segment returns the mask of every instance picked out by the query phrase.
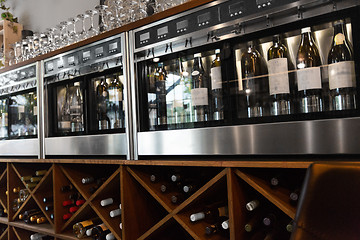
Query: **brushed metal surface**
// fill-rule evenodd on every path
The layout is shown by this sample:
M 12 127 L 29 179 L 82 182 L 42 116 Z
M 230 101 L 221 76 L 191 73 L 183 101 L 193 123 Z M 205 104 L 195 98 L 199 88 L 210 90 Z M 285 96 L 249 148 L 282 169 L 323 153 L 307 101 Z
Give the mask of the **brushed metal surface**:
M 274 123 L 208 128 L 198 129 L 176 130 L 153 132 L 144 132 L 138 133 L 138 145 L 139 156 L 144 155 L 232 155 L 243 154 L 272 155 L 318 154 L 360 154 L 360 117 L 355 118 L 290 122 L 282 123 Z
M 26 139 L 8 140 L 4 140 L 0 141 L 0 150 L 1 156 L 34 156 L 38 157 L 39 153 L 39 142 L 37 138 L 32 138 L 34 139 Z
M 58 137 L 45 138 L 45 155 L 88 155 L 127 155 L 127 141 L 126 134 L 122 133 L 123 134 L 111 134 L 84 136 L 80 136 Z

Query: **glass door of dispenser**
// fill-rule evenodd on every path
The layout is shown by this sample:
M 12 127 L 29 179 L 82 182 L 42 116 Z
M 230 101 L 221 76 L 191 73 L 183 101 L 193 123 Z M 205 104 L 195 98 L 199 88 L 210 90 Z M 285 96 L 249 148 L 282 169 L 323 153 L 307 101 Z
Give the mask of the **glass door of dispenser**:
M 355 23 L 359 20 L 357 7 L 353 1 L 347 1 L 348 6 L 328 14 L 328 9 L 333 9 L 331 3 L 321 3 L 305 4 L 296 0 L 294 4 L 284 3 L 271 13 L 272 5 L 266 5 L 268 11 L 248 2 L 234 14 L 235 6 L 240 7 L 236 1 L 229 0 L 212 4 L 161 22 L 137 29 L 133 32 L 135 41 L 134 57 L 138 100 L 137 106 L 139 123 L 137 135 L 139 156 L 164 155 L 221 155 L 254 154 L 268 155 L 277 154 L 303 154 L 358 153 L 359 149 L 351 143 L 359 137 L 351 131 L 352 126 L 360 126 L 359 114 L 358 83 L 359 76 L 355 67 L 360 58 L 358 52 L 359 28 Z M 298 9 L 306 9 L 307 13 L 306 17 L 299 15 Z M 339 146 L 343 139 L 348 139 Z

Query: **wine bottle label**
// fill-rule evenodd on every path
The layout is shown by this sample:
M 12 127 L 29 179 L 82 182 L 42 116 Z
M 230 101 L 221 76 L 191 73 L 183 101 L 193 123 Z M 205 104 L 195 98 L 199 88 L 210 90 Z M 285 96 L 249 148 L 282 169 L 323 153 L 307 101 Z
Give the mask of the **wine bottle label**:
M 344 43 L 345 39 L 345 35 L 343 33 L 340 33 L 336 34 L 334 38 L 336 46 L 337 45 L 339 45 Z
M 221 67 L 214 67 L 212 68 L 211 69 L 211 84 L 212 90 L 217 89 L 221 89 L 222 87 L 222 82 Z
M 196 88 L 191 90 L 191 97 L 193 105 L 194 106 L 201 106 L 208 105 L 208 93 L 207 88 Z
M 320 89 L 322 88 L 321 81 L 321 71 L 320 67 L 312 67 L 310 68 L 299 69 L 297 72 L 298 90 L 299 91 L 311 89 Z
M 33 115 L 36 116 L 37 114 L 37 106 L 34 106 L 33 109 Z
M 104 231 L 105 231 L 109 228 L 104 224 L 99 225 L 99 227 Z
M 24 113 L 25 111 L 25 106 L 19 105 L 18 108 L 18 113 Z
M 85 227 L 93 225 L 93 221 L 91 220 L 87 220 L 80 222 L 83 227 L 85 228 Z
M 123 97 L 122 98 L 122 93 L 121 89 L 110 89 L 108 90 L 109 94 L 109 101 L 112 102 L 118 102 L 122 101 Z
M 60 128 L 61 129 L 70 129 L 71 125 L 71 122 L 69 121 L 61 121 L 59 122 Z
M 288 62 L 287 58 L 276 58 L 268 61 L 269 83 L 269 85 L 270 95 L 279 94 L 289 94 L 290 92 L 289 84 L 288 67 Z
M 339 88 L 356 87 L 355 66 L 354 61 L 343 61 L 345 62 L 341 62 L 330 64 L 328 69 L 329 75 L 329 86 L 330 90 Z

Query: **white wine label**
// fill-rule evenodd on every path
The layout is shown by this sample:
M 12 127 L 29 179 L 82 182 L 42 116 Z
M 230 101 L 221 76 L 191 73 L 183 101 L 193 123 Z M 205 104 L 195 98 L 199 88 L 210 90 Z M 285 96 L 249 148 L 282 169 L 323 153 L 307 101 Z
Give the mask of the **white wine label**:
M 330 64 L 328 69 L 329 75 L 329 86 L 330 90 L 339 88 L 356 87 L 355 66 L 353 61 L 343 61 L 345 62 L 341 62 Z
M 193 105 L 194 106 L 201 106 L 208 105 L 208 93 L 207 88 L 196 88 L 191 90 L 191 97 Z
M 290 93 L 289 85 L 288 66 L 288 62 L 287 58 L 276 58 L 268 61 L 269 83 L 269 87 L 270 95 L 279 94 L 286 94 Z
M 236 61 L 236 70 L 238 78 L 238 90 L 241 91 L 243 90 L 242 76 L 241 67 L 241 61 Z
M 212 68 L 211 69 L 211 82 L 212 90 L 217 89 L 221 89 L 222 87 L 222 80 L 221 67 L 214 67 Z
M 298 91 L 306 90 L 311 89 L 320 89 L 322 88 L 321 81 L 321 76 L 320 67 L 313 67 L 309 68 L 300 69 L 297 71 Z
M 37 106 L 34 106 L 33 109 L 33 115 L 35 115 L 36 117 L 37 113 Z
M 341 33 L 338 33 L 334 38 L 336 46 L 337 45 L 339 45 L 344 43 L 345 39 L 345 35 Z
M 62 129 L 70 129 L 71 125 L 71 122 L 69 121 L 62 121 L 58 123 L 60 124 L 59 128 Z
M 112 102 L 118 102 L 122 101 L 122 93 L 121 89 L 110 89 L 108 90 L 109 94 L 109 101 Z
M 18 113 L 24 113 L 25 111 L 25 106 L 21 105 L 19 105 L 18 108 Z

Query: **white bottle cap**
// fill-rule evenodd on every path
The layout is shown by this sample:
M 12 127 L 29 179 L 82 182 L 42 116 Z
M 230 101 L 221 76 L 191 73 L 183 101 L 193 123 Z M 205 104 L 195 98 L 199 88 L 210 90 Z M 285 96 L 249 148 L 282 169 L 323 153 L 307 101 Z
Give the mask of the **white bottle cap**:
M 119 227 L 122 231 L 123 226 L 121 222 L 119 225 Z
M 106 235 L 106 240 L 114 240 L 115 239 L 115 235 L 114 237 L 113 233 L 110 233 Z
M 86 235 L 90 237 L 92 233 L 92 228 L 86 230 Z
M 172 175 L 171 178 L 172 181 L 175 182 L 179 180 L 177 176 L 176 175 Z
M 222 228 L 225 229 L 229 229 L 229 220 L 227 220 L 222 223 Z
M 201 57 L 201 53 L 197 53 L 193 55 L 195 56 L 193 57 Z
M 121 207 L 121 202 L 119 205 L 119 209 L 123 209 Z
M 246 204 L 246 208 L 248 211 L 252 211 L 259 205 L 259 201 L 257 200 L 253 200 L 251 201 Z
M 110 217 L 113 217 L 111 218 L 121 215 L 121 209 L 117 209 L 110 211 Z
M 190 216 L 190 220 L 193 222 L 204 219 L 205 218 L 205 214 L 204 212 L 200 212 L 198 213 L 193 214 Z
M 80 82 L 76 82 L 75 81 L 74 86 L 80 86 Z
M 100 205 L 104 207 L 105 206 L 109 205 L 113 203 L 113 198 L 106 198 L 108 199 L 101 200 Z
M 190 186 L 184 186 L 183 189 L 184 192 L 188 193 L 190 190 Z
M 306 33 L 311 32 L 311 28 L 310 27 L 306 27 L 301 29 L 301 33 Z
M 215 51 L 215 55 L 216 54 L 220 53 L 220 49 L 216 49 Z

